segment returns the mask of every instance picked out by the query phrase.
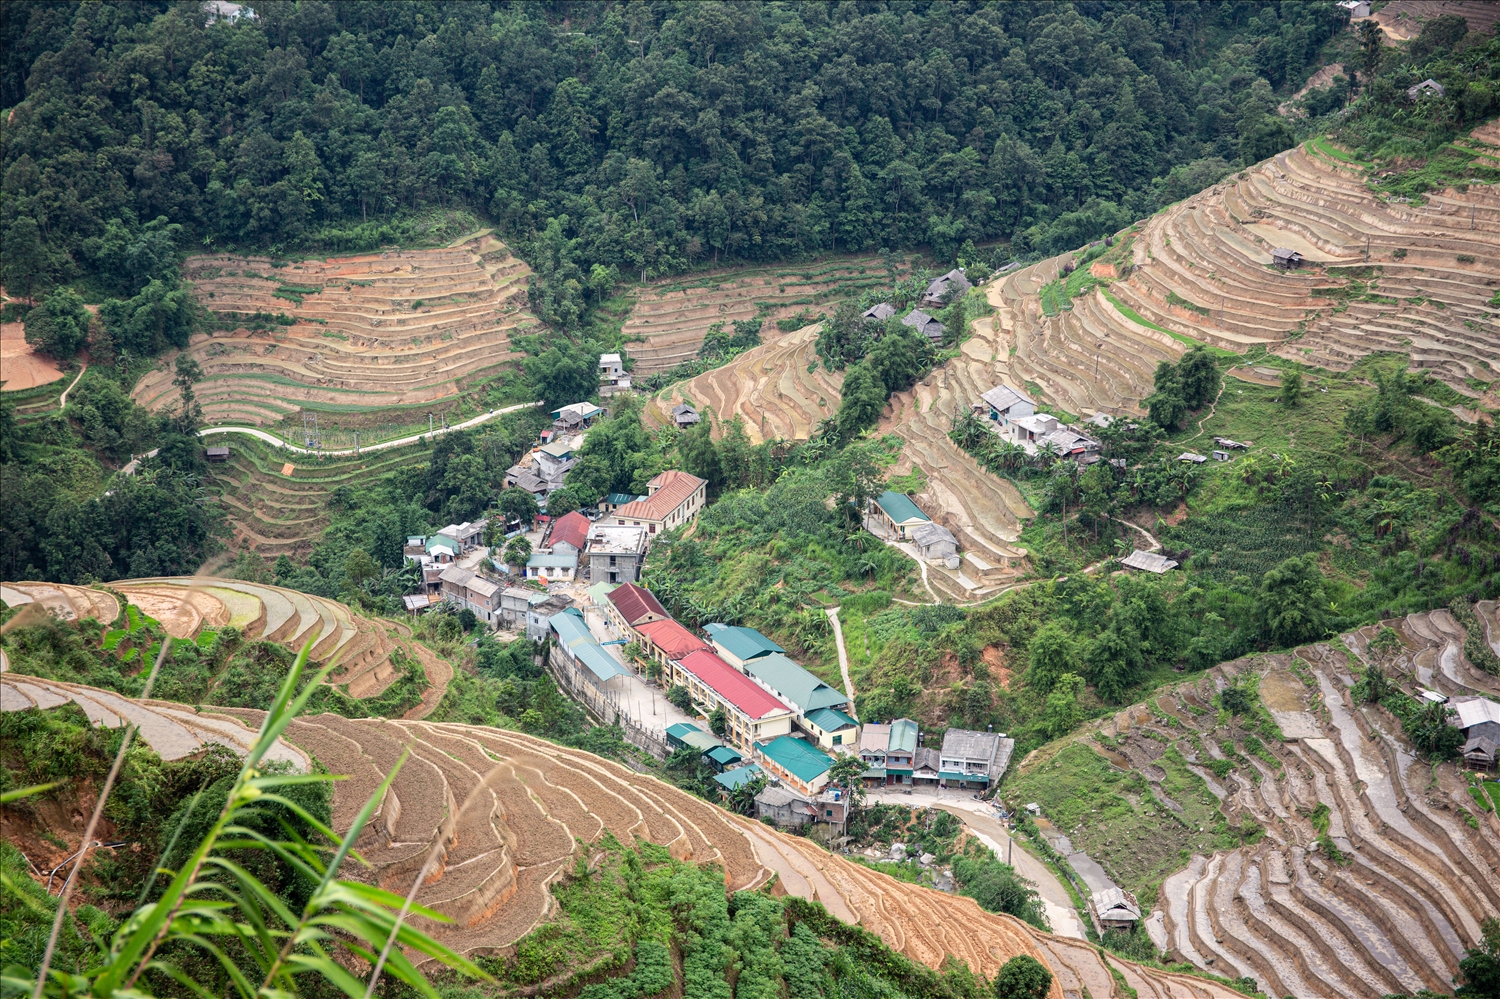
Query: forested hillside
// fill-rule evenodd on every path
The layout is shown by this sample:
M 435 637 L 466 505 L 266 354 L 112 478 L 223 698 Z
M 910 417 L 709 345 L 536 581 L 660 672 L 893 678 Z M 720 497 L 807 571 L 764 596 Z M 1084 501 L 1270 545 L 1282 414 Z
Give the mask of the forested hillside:
M 422 210 L 463 204 L 493 216 L 538 270 L 537 306 L 544 318 L 567 327 L 615 282 L 609 268 L 649 277 L 715 261 L 778 259 L 823 251 L 926 246 L 947 260 L 966 243 L 1015 238 L 1017 249 L 1069 249 L 1290 143 L 1270 89 L 1298 81 L 1345 16 L 1333 3 L 1016 4 L 888 4 L 256 3 L 254 19 L 208 23 L 197 4 L 10 3 L 3 22 L 4 194 L 5 286 L 27 292 L 86 276 L 105 294 L 133 294 L 161 273 L 173 247 L 360 249 L 399 239 Z

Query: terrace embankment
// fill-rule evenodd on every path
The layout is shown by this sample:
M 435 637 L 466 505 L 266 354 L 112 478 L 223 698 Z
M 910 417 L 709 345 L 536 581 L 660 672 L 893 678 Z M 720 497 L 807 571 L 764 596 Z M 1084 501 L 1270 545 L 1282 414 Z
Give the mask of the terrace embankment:
M 348 411 L 434 405 L 456 398 L 466 387 L 493 374 L 519 356 L 510 347 L 510 337 L 538 325 L 524 307 L 528 267 L 491 235 L 479 235 L 447 248 L 385 252 L 293 262 L 219 254 L 190 257 L 183 270 L 202 305 L 240 328 L 195 336 L 186 352 L 201 364 L 205 376 L 194 391 L 210 424 L 268 424 L 306 407 Z M 179 404 L 171 367 L 167 364 L 141 378 L 132 396 L 153 411 Z M 258 316 L 290 316 L 291 326 L 253 320 Z

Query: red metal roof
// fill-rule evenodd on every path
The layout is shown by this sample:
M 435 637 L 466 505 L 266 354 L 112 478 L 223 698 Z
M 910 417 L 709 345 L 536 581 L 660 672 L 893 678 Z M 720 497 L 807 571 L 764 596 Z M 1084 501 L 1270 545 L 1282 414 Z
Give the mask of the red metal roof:
M 583 551 L 591 524 L 587 517 L 577 511 L 573 511 L 560 517 L 553 526 L 549 539 L 551 545 L 562 543 L 570 544 L 579 551 Z
M 647 498 L 622 505 L 614 512 L 618 519 L 638 518 L 644 520 L 665 521 L 668 515 L 689 499 L 707 481 L 680 470 L 667 470 L 656 477 L 647 485 L 651 492 Z
M 736 707 L 752 719 L 758 719 L 777 712 L 790 710 L 787 705 L 759 686 L 711 651 L 700 650 L 678 660 L 682 667 L 694 675 L 723 699 Z
M 668 618 L 664 620 L 650 622 L 637 626 L 638 630 L 655 646 L 663 651 L 669 659 L 679 660 L 695 650 L 704 650 L 708 648 L 707 643 L 673 619 Z
M 633 583 L 626 583 L 611 591 L 607 596 L 624 620 L 633 627 L 639 622 L 653 615 L 658 619 L 670 619 L 670 615 L 651 592 Z

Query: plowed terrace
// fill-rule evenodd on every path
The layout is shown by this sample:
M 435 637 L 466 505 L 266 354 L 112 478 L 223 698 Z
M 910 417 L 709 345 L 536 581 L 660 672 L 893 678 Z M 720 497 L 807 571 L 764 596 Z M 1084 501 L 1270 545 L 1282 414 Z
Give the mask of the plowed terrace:
M 311 260 L 274 267 L 271 259 L 215 255 L 191 257 L 184 269 L 202 305 L 229 318 L 284 313 L 296 321 L 292 326 L 195 336 L 187 351 L 205 371 L 195 393 L 210 423 L 267 424 L 307 406 L 338 410 L 368 410 L 407 405 L 431 405 L 455 398 L 466 386 L 516 359 L 509 337 L 538 323 L 523 308 L 528 267 L 491 236 L 477 236 L 452 247 Z M 142 378 L 132 396 L 153 411 L 179 404 L 170 369 L 162 368 Z

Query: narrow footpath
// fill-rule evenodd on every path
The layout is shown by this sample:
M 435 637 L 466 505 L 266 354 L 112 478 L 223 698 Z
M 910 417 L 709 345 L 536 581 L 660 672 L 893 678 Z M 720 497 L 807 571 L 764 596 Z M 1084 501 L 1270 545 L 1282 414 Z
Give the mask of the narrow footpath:
M 257 428 L 237 426 L 226 426 L 206 428 L 199 431 L 197 436 L 204 437 L 215 434 L 236 433 L 252 436 L 297 454 L 313 454 L 331 457 L 351 456 L 408 445 L 440 436 L 447 433 L 477 426 L 497 417 L 524 409 L 537 407 L 543 404 L 539 401 L 492 410 L 463 422 L 428 432 L 382 442 L 363 447 L 332 450 L 309 449 L 288 443 L 279 437 Z
M 825 611 L 832 626 L 845 694 L 849 697 L 848 713 L 857 719 L 854 708 L 854 699 L 856 694 L 849 671 L 848 658 L 840 621 L 838 614 L 839 608 L 835 607 Z

